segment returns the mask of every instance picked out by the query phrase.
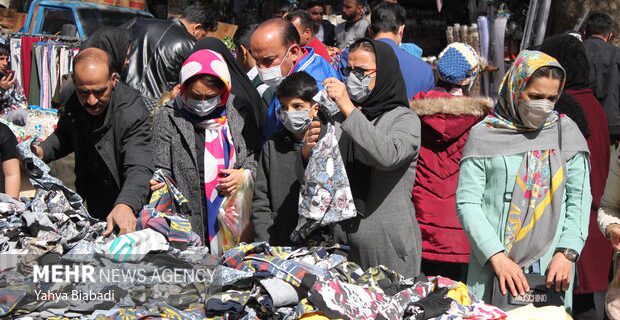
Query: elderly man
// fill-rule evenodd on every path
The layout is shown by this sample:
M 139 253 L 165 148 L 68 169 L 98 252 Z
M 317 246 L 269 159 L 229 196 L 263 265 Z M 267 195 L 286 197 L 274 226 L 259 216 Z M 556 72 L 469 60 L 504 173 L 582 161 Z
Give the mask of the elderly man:
M 312 19 L 308 13 L 302 10 L 298 10 L 288 14 L 285 18 L 289 21 L 294 25 L 298 32 L 300 36 L 300 45 L 310 47 L 314 49 L 315 53 L 321 56 L 331 63 L 331 59 L 328 51 L 324 44 L 320 41 L 315 36 L 313 31 L 314 23 Z
M 73 81 L 75 85 L 75 92 L 61 110 L 58 125 L 54 133 L 34 149 L 38 157 L 47 162 L 62 158 L 75 151 L 76 188 L 86 201 L 89 211 L 93 217 L 107 220 L 108 224 L 105 236 L 111 234 L 114 224 L 119 227 L 121 234 L 135 230 L 136 221 L 135 214 L 141 209 L 149 189 L 149 180 L 153 173 L 151 137 L 146 107 L 137 92 L 118 80 L 112 69 L 109 55 L 103 50 L 96 48 L 89 48 L 79 52 L 74 61 Z
M 339 75 L 331 65 L 322 57 L 316 54 L 311 47 L 300 47 L 300 37 L 294 25 L 283 19 L 275 18 L 263 22 L 252 35 L 250 44 L 252 56 L 254 57 L 260 78 L 267 85 L 274 88 L 278 86 L 285 77 L 295 72 L 304 71 L 311 75 L 317 82 L 318 86 L 322 88 L 322 82 L 326 79 L 332 77 L 340 79 Z M 268 111 L 268 117 L 263 134 L 264 141 L 282 127 L 276 116 L 276 112 L 280 107 L 278 99 L 273 99 Z
M 335 39 L 337 47 L 341 50 L 345 50 L 347 48 L 357 40 L 364 37 L 370 23 L 365 18 L 364 19 L 367 1 L 365 0 L 343 0 L 342 18 L 346 21 L 335 27 Z

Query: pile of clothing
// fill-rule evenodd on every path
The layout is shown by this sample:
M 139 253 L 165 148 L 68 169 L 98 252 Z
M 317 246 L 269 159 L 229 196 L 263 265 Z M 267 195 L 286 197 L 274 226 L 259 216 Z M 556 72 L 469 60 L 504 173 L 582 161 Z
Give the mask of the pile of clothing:
M 196 238 L 183 212 L 187 203 L 171 181 L 158 172 L 155 178 L 166 183 L 165 191 L 155 194 L 139 215 L 137 231 L 119 236 L 102 237 L 106 224 L 90 217 L 79 196 L 49 174 L 49 168 L 31 153 L 28 142 L 19 145 L 19 150 L 28 170 L 29 176 L 37 191 L 33 199 L 15 200 L 0 194 L 0 317 L 61 319 L 70 318 L 93 319 L 122 319 L 165 318 L 189 320 L 200 319 L 401 319 L 504 319 L 507 315 L 503 311 L 477 300 L 462 283 L 438 276 L 408 279 L 383 266 L 363 270 L 357 265 L 347 260 L 348 247 L 334 244 L 301 248 L 273 247 L 264 242 L 238 245 L 220 255 L 211 254 Z M 47 266 L 79 271 L 65 272 L 56 279 L 42 271 Z M 88 281 L 83 268 L 88 268 L 92 279 Z
M 46 109 L 36 106 L 31 106 L 27 111 L 27 119 L 25 119 L 25 126 L 20 126 L 4 119 L 0 119 L 0 123 L 7 125 L 16 136 L 19 143 L 30 139 L 34 139 L 38 142 L 41 142 L 51 135 L 56 128 L 58 120 L 58 110 L 54 109 Z

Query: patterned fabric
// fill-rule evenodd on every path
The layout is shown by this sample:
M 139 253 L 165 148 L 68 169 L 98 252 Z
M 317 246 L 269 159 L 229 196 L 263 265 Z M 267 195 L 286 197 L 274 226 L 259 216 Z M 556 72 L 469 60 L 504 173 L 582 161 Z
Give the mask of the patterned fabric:
M 17 80 L 12 87 L 7 90 L 0 89 L 0 112 L 2 115 L 6 115 L 12 111 L 20 109 L 28 109 L 28 101 L 26 97 L 23 89 L 21 85 Z
M 172 246 L 185 246 L 190 242 L 192 230 L 190 221 L 186 218 L 185 214 L 190 214 L 189 210 L 188 202 L 178 189 L 172 179 L 166 176 L 162 170 L 157 170 L 154 174 L 153 179 L 166 185 L 158 190 L 154 191 L 149 202 L 142 210 L 139 215 L 137 222 L 137 230 L 142 230 L 148 228 L 155 230 L 165 236 Z
M 327 132 L 314 148 L 306 169 L 303 182 L 301 186 L 299 200 L 299 220 L 298 225 L 290 238 L 295 242 L 300 242 L 318 228 L 324 226 L 353 218 L 357 215 L 348 178 L 335 133 L 335 127 L 328 123 Z
M 37 190 L 50 191 L 60 190 L 69 202 L 72 208 L 77 212 L 86 217 L 90 218 L 90 216 L 83 204 L 83 200 L 80 195 L 65 186 L 61 180 L 55 177 L 50 174 L 50 168 L 32 152 L 30 147 L 32 144 L 34 139 L 30 139 L 21 143 L 17 146 L 23 163 L 26 169 L 30 182 Z
M 222 258 L 222 264 L 239 270 L 253 272 L 268 272 L 273 276 L 297 287 L 301 286 L 302 280 L 306 274 L 312 274 L 311 268 L 292 260 L 286 260 L 286 255 L 277 251 L 277 247 L 272 248 L 265 242 L 260 243 L 242 244 L 226 252 Z
M 548 231 L 553 229 L 559 221 L 564 192 L 566 177 L 565 161 L 558 149 L 552 148 L 545 150 L 534 150 L 526 152 L 517 174 L 516 183 L 514 188 L 503 242 L 510 258 L 516 263 L 523 267 L 528 267 L 535 262 L 544 254 L 554 238 L 555 234 Z M 521 103 L 521 94 L 525 89 L 530 78 L 539 68 L 547 66 L 562 68 L 555 59 L 543 53 L 534 51 L 524 51 L 519 56 L 505 77 L 499 92 L 500 110 L 495 110 L 495 116 L 486 117 L 483 121 L 488 127 L 518 131 L 522 130 L 521 122 L 516 109 Z M 560 117 L 554 112 L 547 120 L 542 130 L 556 126 Z
M 546 66 L 555 67 L 561 69 L 563 74 L 565 74 L 564 70 L 560 64 L 553 58 L 541 52 L 535 51 L 526 51 L 521 52 L 507 73 L 503 80 L 499 90 L 499 106 L 495 108 L 494 112 L 501 122 L 510 123 L 510 126 L 521 128 L 521 122 L 517 113 L 517 109 L 521 101 L 521 94 L 525 89 L 532 75 L 539 69 Z M 560 90 L 557 95 L 559 96 L 564 86 L 565 75 L 561 81 Z
M 151 251 L 165 251 L 169 248 L 166 239 L 163 235 L 152 229 L 144 229 L 146 230 L 137 231 L 127 234 L 122 235 L 111 241 L 110 241 L 103 246 L 104 255 L 108 258 L 119 262 L 134 261 L 139 261 Z
M 183 311 L 170 306 L 163 302 L 146 303 L 143 307 L 137 308 L 121 308 L 117 313 L 110 317 L 101 317 L 96 319 L 123 320 L 154 319 L 164 319 L 187 320 L 200 320 L 205 318 L 204 308 L 194 307 L 196 308 L 189 308 Z
M 478 74 L 480 66 L 480 59 L 476 51 L 469 45 L 457 42 L 449 45 L 440 53 L 437 63 L 437 68 L 439 76 L 441 79 L 447 82 L 460 85 L 468 85 Z

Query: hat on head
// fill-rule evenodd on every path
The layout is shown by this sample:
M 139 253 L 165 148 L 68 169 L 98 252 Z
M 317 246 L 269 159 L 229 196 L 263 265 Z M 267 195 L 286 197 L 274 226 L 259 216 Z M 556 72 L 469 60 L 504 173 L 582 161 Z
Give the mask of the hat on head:
M 458 85 L 469 85 L 477 75 L 480 68 L 480 59 L 476 51 L 470 46 L 466 44 L 457 42 L 449 45 L 440 53 L 438 60 L 436 64 L 440 79 L 447 82 Z

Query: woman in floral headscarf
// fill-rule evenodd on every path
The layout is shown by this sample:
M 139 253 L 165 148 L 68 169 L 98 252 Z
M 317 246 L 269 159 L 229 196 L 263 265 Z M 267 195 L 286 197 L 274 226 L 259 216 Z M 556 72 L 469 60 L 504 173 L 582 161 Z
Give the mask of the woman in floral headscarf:
M 180 94 L 157 114 L 153 127 L 155 151 L 154 164 L 157 169 L 162 169 L 175 180 L 178 188 L 189 201 L 191 209 L 191 227 L 211 248 L 211 252 L 218 253 L 218 243 L 219 229 L 217 221 L 217 214 L 224 198 L 233 194 L 247 179 L 255 179 L 257 165 L 256 157 L 260 148 L 255 120 L 244 118 L 239 111 L 249 107 L 241 104 L 230 92 L 233 84 L 225 61 L 219 53 L 209 50 L 199 50 L 191 55 L 183 64 L 180 74 Z M 162 185 L 152 180 L 151 184 L 153 190 L 159 189 Z M 252 112 L 244 112 L 247 118 Z
M 503 80 L 499 93 L 499 100 L 492 115 L 487 116 L 481 123 L 473 127 L 463 153 L 457 195 L 457 212 L 471 243 L 472 251 L 467 282 L 475 296 L 490 302 L 495 276 L 502 294 L 521 295 L 530 289 L 524 273 L 545 274 L 547 287 L 566 292 L 565 306 L 570 307 L 574 274 L 573 268 L 587 237 L 591 198 L 589 180 L 588 149 L 585 139 L 574 122 L 568 118 L 553 111 L 554 105 L 561 93 L 565 79 L 565 72 L 557 61 L 543 52 L 525 51 L 519 55 Z

